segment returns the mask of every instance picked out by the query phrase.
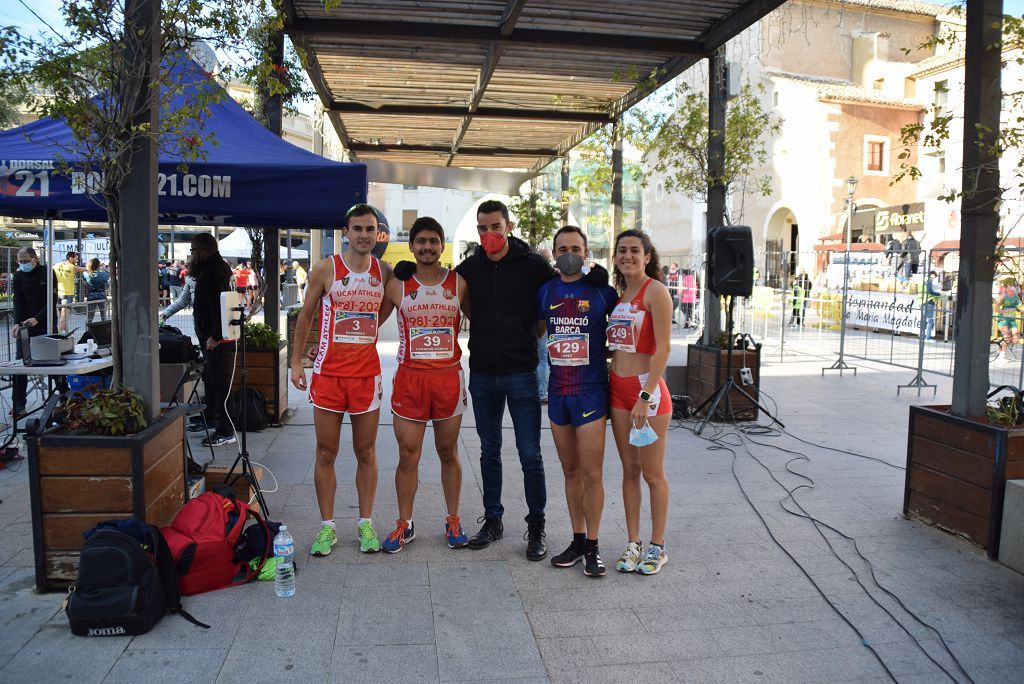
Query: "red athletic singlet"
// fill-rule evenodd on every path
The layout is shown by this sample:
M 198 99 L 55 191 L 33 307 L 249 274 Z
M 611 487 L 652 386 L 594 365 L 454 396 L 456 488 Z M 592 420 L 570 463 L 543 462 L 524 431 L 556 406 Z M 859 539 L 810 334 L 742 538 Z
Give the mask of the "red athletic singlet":
M 632 353 L 655 354 L 656 345 L 651 314 L 644 305 L 644 294 L 653 279 L 648 278 L 631 301 L 625 302 L 622 297 L 610 315 L 607 331 L 607 341 L 611 351 L 619 350 Z
M 419 370 L 434 370 L 458 365 L 461 357 L 461 349 L 457 338 L 460 324 L 460 309 L 457 291 L 457 275 L 454 270 L 449 270 L 439 285 L 425 286 L 414 277 L 404 282 L 404 293 L 399 309 L 398 323 L 400 336 L 398 362 L 407 368 Z
M 372 255 L 369 270 L 359 273 L 351 271 L 341 256 L 334 254 L 334 283 L 321 301 L 321 324 L 318 351 L 313 367 L 314 373 L 339 377 L 365 377 L 378 375 L 381 371 L 376 346 L 378 331 L 378 316 L 384 292 L 379 261 Z

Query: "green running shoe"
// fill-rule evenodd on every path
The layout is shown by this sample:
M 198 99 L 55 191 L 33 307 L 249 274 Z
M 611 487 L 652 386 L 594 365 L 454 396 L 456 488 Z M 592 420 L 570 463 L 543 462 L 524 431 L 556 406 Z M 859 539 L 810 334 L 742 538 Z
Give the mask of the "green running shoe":
M 337 544 L 337 537 L 335 529 L 325 523 L 319 532 L 312 545 L 311 551 L 311 555 L 316 556 L 326 556 L 330 554 L 333 546 Z
M 358 530 L 360 545 L 360 551 L 364 553 L 374 553 L 380 551 L 381 544 L 377 534 L 373 527 L 371 522 L 365 522 L 360 525 Z

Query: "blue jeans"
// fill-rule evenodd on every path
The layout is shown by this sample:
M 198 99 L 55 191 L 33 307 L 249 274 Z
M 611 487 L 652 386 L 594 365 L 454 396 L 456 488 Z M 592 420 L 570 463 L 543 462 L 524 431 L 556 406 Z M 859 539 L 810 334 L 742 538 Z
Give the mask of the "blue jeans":
M 548 355 L 546 343 L 548 337 L 545 335 L 538 339 L 538 364 L 536 372 L 539 399 L 544 400 L 547 398 L 550 372 Z
M 525 496 L 528 509 L 527 521 L 543 520 L 546 501 L 546 488 L 540 442 L 541 410 L 538 394 L 536 373 L 530 371 L 499 375 L 493 375 L 470 371 L 469 389 L 472 399 L 477 432 L 481 442 L 481 472 L 483 483 L 483 499 L 485 516 L 489 518 L 501 518 L 504 511 L 501 501 L 502 485 L 502 423 L 506 402 L 513 422 L 515 439 L 524 476 Z
M 935 310 L 936 306 L 934 301 L 929 301 L 924 304 L 925 326 L 925 336 L 928 340 L 934 338 L 935 318 Z

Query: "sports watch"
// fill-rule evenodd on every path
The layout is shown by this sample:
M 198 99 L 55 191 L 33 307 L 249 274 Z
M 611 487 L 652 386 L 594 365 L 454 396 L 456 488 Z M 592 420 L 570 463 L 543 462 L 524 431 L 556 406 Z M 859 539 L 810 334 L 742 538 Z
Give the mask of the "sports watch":
M 645 390 L 641 390 L 639 394 L 639 398 L 643 401 L 647 403 L 651 402 L 652 397 L 651 393 Z

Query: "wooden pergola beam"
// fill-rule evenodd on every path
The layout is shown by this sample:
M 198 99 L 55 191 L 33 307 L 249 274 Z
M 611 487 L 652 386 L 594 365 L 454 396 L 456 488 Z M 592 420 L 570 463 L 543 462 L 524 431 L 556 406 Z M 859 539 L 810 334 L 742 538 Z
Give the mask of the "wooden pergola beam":
M 472 111 L 472 117 L 481 118 L 527 120 L 563 122 L 611 122 L 611 117 L 605 112 L 574 110 L 505 108 L 499 107 L 478 107 Z M 327 110 L 342 114 L 365 114 L 379 116 L 410 116 L 467 117 L 470 113 L 469 108 L 461 106 L 445 106 L 386 104 L 378 106 L 357 102 L 348 102 L 334 101 Z

